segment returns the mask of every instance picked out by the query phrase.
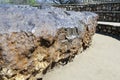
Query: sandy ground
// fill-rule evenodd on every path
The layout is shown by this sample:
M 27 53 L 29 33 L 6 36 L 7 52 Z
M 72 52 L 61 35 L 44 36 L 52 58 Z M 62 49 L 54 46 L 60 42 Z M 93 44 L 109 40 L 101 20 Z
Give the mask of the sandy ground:
M 63 67 L 61 67 L 57 68 L 52 71 L 48 73 L 44 76 L 43 80 L 120 80 L 120 41 L 111 37 L 105 36 L 106 35 L 95 34 L 93 38 L 93 41 L 92 46 L 85 51 L 81 54 L 77 55 L 74 60 Z

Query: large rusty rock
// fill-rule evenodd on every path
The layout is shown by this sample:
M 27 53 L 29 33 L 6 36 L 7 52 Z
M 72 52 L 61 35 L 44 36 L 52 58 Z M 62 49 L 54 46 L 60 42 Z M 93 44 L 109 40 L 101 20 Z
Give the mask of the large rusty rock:
M 95 28 L 97 24 L 97 15 L 93 13 L 87 12 L 83 12 L 65 11 L 65 10 L 52 7 L 48 9 L 39 9 L 32 7 L 28 6 L 8 5 L 0 5 L 0 80 L 36 80 L 41 78 L 43 74 L 45 74 L 47 70 L 52 69 L 54 66 L 59 64 L 64 65 L 71 61 L 77 53 L 82 51 L 91 44 L 92 37 L 95 32 Z

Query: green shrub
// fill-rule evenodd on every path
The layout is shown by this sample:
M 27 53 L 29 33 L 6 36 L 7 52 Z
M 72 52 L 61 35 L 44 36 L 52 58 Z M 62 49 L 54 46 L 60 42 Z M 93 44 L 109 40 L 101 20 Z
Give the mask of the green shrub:
M 35 5 L 36 3 L 36 1 L 34 0 L 27 0 L 27 4 L 31 5 Z
M 6 3 L 15 4 L 22 4 L 35 5 L 36 4 L 36 0 L 0 0 L 1 5 L 2 4 L 5 3 L 8 4 Z

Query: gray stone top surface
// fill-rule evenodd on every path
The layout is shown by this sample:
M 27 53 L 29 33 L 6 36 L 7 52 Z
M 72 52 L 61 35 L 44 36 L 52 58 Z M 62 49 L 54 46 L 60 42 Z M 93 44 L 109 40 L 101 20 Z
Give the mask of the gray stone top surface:
M 52 7 L 41 9 L 36 8 L 38 7 L 33 7 L 26 5 L 0 5 L 0 31 L 1 35 L 3 33 L 18 32 L 23 31 L 27 32 L 31 32 L 35 34 L 37 36 L 48 34 L 55 35 L 57 29 L 64 27 L 65 28 L 73 28 L 75 27 L 82 31 L 84 28 L 84 23 L 86 26 L 87 24 L 89 28 L 93 26 L 96 21 L 97 17 L 97 14 L 89 12 L 81 12 L 67 11 L 63 9 Z

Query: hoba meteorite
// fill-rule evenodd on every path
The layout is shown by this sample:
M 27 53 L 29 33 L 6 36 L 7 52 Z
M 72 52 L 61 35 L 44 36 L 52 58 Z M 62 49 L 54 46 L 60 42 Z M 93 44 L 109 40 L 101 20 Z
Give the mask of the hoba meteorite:
M 48 9 L 49 8 L 43 9 L 37 9 L 39 8 L 23 5 L 0 5 L 0 80 L 37 80 L 41 79 L 43 74 L 45 74 L 47 70 L 51 69 L 56 65 L 61 64 L 59 65 L 64 65 L 68 63 L 77 53 L 82 51 L 91 44 L 92 36 L 94 35 L 97 23 L 97 18 L 99 17 L 95 14 L 90 12 L 83 12 L 65 11 L 67 10 L 52 7 Z

